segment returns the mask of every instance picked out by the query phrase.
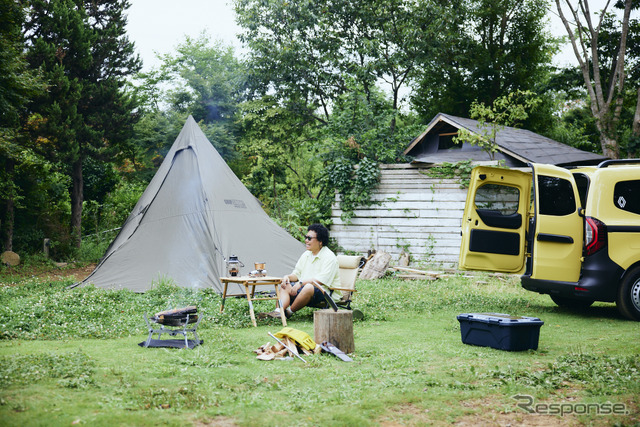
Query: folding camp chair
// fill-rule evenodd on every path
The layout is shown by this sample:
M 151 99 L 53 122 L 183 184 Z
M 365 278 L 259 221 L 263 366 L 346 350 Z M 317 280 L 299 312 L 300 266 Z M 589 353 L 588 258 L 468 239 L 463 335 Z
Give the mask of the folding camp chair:
M 343 306 L 347 309 L 351 309 L 351 304 L 353 295 L 356 291 L 355 284 L 360 265 L 362 258 L 361 256 L 338 255 L 337 257 L 339 266 L 339 272 L 341 285 L 340 288 L 329 288 L 331 294 L 338 289 L 342 294 L 342 298 L 338 301 L 336 301 L 339 306 Z
M 340 287 L 328 287 L 330 296 L 333 296 L 334 291 L 340 291 L 342 295 L 341 299 L 335 301 L 338 306 L 352 311 L 351 305 L 353 294 L 357 292 L 355 287 L 355 283 L 362 260 L 361 256 L 338 255 L 337 258 L 339 266 L 340 283 Z M 359 319 L 363 318 L 363 313 L 359 310 L 354 310 L 354 318 Z M 320 308 L 328 308 L 328 304 L 325 302 L 313 307 Z

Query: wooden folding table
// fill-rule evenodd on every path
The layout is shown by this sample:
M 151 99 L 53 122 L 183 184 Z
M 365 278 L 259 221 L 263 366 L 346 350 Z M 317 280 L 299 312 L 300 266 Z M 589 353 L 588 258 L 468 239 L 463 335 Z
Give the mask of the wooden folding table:
M 263 300 L 276 300 L 276 307 L 280 307 L 280 293 L 279 286 L 282 279 L 279 277 L 266 276 L 262 277 L 244 276 L 238 276 L 234 277 L 220 277 L 223 287 L 223 292 L 220 312 L 223 312 L 226 297 L 231 296 L 246 296 L 249 306 L 251 319 L 254 327 L 257 327 L 253 305 L 252 301 Z M 275 289 L 275 297 L 271 296 L 266 296 L 254 297 L 257 286 L 273 286 Z M 227 295 L 228 283 L 235 283 L 245 287 L 245 294 L 239 294 Z M 287 326 L 284 310 L 280 309 L 280 315 L 283 326 Z

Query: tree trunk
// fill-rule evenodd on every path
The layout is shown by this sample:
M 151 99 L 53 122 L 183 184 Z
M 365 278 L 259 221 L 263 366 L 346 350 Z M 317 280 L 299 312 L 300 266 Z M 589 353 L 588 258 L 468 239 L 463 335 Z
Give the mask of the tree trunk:
M 71 201 L 71 233 L 77 247 L 80 247 L 81 243 L 81 230 L 82 216 L 83 194 L 82 158 L 80 158 L 73 163 L 72 168 L 72 178 Z
M 13 186 L 11 185 L 6 201 L 5 199 L 4 220 L 0 228 L 3 232 L 2 241 L 4 251 L 13 251 L 12 243 L 14 228 L 14 195 L 15 191 Z M 6 164 L 6 171 L 10 181 L 13 182 L 14 163 L 10 158 Z
M 14 202 L 12 196 L 8 196 L 10 197 L 6 201 L 5 209 L 4 232 L 3 241 L 3 245 L 4 251 L 13 251 L 12 240 L 13 240 L 14 224 Z
M 604 92 L 601 78 L 598 38 L 608 3 L 600 15 L 599 20 L 595 26 L 592 18 L 588 0 L 581 0 L 575 8 L 569 0 L 555 0 L 558 12 L 568 34 L 577 60 L 578 60 L 590 101 L 590 108 L 600 135 L 600 141 L 604 156 L 612 158 L 619 158 L 620 152 L 618 142 L 614 136 L 618 127 L 622 108 L 622 102 L 621 95 L 624 91 L 625 75 L 624 76 L 625 57 L 632 0 L 625 0 L 625 9 L 622 21 L 620 44 L 618 50 L 618 57 L 614 59 L 616 66 L 610 80 L 607 93 Z M 566 6 L 571 12 L 569 20 L 564 14 L 562 4 Z M 575 33 L 572 29 L 572 25 L 578 28 Z
M 609 137 L 610 134 L 613 134 L 613 129 L 614 125 L 607 126 L 607 123 L 603 123 L 605 119 L 600 118 L 596 118 L 596 126 L 599 132 L 600 140 L 601 147 L 603 152 L 603 155 L 611 159 L 618 159 L 620 156 L 619 150 L 620 151 L 618 143 L 614 138 Z
M 633 136 L 640 136 L 640 88 L 638 88 L 637 104 L 633 120 L 632 128 L 632 132 Z

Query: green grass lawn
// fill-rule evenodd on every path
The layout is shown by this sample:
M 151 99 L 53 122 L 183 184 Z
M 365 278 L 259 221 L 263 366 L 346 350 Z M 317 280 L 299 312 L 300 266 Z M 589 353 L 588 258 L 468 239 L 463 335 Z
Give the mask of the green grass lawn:
M 452 277 L 432 282 L 395 280 L 360 281 L 355 305 L 365 313 L 365 319 L 354 324 L 356 352 L 352 354 L 354 362 L 347 364 L 328 354 L 307 356 L 307 365 L 299 360 L 259 361 L 251 351 L 271 340 L 267 333 L 280 330 L 279 320 L 258 321 L 258 328 L 251 327 L 246 300 L 228 299 L 223 315 L 219 313 L 220 297 L 211 291 L 188 291 L 162 284 L 143 295 L 90 288 L 65 290 L 69 282 L 3 277 L 0 295 L 0 425 L 298 425 L 557 425 L 633 425 L 640 422 L 640 324 L 622 319 L 613 305 L 599 304 L 580 314 L 557 309 L 547 297 L 524 291 L 513 276 Z M 544 321 L 537 351 L 510 352 L 462 344 L 457 314 L 472 312 L 497 312 L 539 317 Z M 147 335 L 141 312 L 153 313 L 173 306 L 197 302 L 202 319 L 198 332 L 205 344 L 192 350 L 147 349 L 137 346 Z M 307 308 L 290 319 L 289 325 L 313 335 L 313 312 Z M 269 302 L 257 303 L 256 311 L 273 309 Z

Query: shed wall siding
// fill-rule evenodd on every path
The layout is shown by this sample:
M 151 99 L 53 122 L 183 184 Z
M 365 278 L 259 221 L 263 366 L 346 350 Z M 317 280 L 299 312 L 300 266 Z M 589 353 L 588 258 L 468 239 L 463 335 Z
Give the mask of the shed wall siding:
M 395 261 L 404 249 L 411 254 L 411 260 L 450 267 L 457 265 L 461 240 L 460 231 L 467 190 L 462 188 L 459 179 L 449 179 L 433 178 L 425 174 L 426 168 L 421 168 L 411 165 L 383 165 L 381 169 L 380 182 L 373 194 L 373 200 L 381 203 L 365 208 L 356 210 L 351 220 L 346 222 L 342 220 L 338 203 L 334 203 L 332 210 L 332 218 L 331 235 L 343 249 L 365 254 L 370 249 L 389 252 Z

